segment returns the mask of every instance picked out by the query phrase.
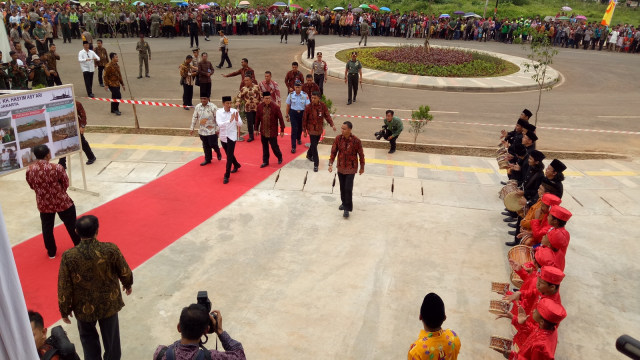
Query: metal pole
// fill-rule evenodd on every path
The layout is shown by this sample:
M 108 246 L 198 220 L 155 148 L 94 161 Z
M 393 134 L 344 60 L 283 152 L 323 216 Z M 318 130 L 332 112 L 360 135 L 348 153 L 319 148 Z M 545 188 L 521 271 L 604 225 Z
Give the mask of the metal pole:
M 489 0 L 486 0 L 483 13 L 483 19 L 486 18 L 486 12 L 488 5 Z
M 494 21 L 496 20 L 497 14 L 497 9 L 499 1 L 500 0 L 496 0 L 496 4 L 494 10 Z

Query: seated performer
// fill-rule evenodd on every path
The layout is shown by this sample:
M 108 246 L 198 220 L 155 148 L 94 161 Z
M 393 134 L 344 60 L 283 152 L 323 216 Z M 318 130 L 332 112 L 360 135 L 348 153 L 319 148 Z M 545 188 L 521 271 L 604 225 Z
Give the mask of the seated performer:
M 570 233 L 565 229 L 565 225 L 572 215 L 568 210 L 560 206 L 554 206 L 550 211 L 547 220 L 551 228 L 541 240 L 542 245 L 550 248 L 555 252 L 556 256 L 555 262 L 557 267 L 564 270 L 565 264 L 565 256 L 570 240 Z
M 520 223 L 519 233 L 515 237 L 520 241 L 525 245 L 532 246 L 539 244 L 542 236 L 538 235 L 537 242 L 533 235 L 531 228 L 531 221 L 536 220 L 540 221 L 546 219 L 552 206 L 560 205 L 561 199 L 555 195 L 546 192 L 550 185 L 545 184 L 544 179 L 538 194 L 542 193 L 542 195 L 537 203 L 532 206 L 527 212 L 524 219 Z
M 555 158 L 547 167 L 545 170 L 545 178 L 549 180 L 559 189 L 559 193 L 555 194 L 562 199 L 563 191 L 563 182 L 565 178 L 563 172 L 567 169 L 566 165 L 559 160 Z

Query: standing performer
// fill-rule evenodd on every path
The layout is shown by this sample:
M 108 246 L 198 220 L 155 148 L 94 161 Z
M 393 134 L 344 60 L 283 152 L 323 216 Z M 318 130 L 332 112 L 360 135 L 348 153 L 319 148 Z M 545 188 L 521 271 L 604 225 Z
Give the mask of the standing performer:
M 221 143 L 227 157 L 226 170 L 224 176 L 223 183 L 226 184 L 229 182 L 230 173 L 236 173 L 241 166 L 236 159 L 234 154 L 235 146 L 238 136 L 238 128 L 243 124 L 238 112 L 236 109 L 231 108 L 231 96 L 223 96 L 222 99 L 223 105 L 223 109 L 218 109 L 216 113 L 216 121 L 219 127 Z M 233 164 L 233 171 L 231 168 Z
M 353 51 L 351 55 L 351 59 L 347 62 L 345 70 L 345 83 L 348 84 L 348 100 L 347 105 L 352 104 L 352 100 L 356 102 L 358 88 L 358 84 L 362 82 L 362 66 L 359 60 L 357 60 L 357 52 Z
M 324 128 L 324 121 L 326 121 L 332 128 L 334 132 L 337 130 L 333 122 L 330 114 L 325 103 L 320 101 L 320 93 L 316 91 L 312 93 L 310 104 L 306 106 L 303 116 L 302 128 L 304 132 L 305 138 L 309 134 L 311 142 L 309 150 L 307 154 L 307 159 L 314 162 L 314 172 L 318 172 L 319 158 L 317 147 Z
M 201 97 L 201 103 L 195 106 L 190 129 L 190 134 L 192 136 L 196 123 L 199 123 L 198 133 L 202 143 L 204 154 L 204 161 L 199 166 L 204 166 L 211 163 L 212 157 L 212 148 L 216 152 L 218 160 L 221 160 L 221 153 L 218 144 L 218 140 L 219 128 L 216 121 L 216 114 L 218 109 L 214 104 L 210 102 L 208 97 Z
M 353 124 L 349 121 L 345 121 L 341 128 L 342 134 L 337 136 L 334 141 L 331 152 L 328 171 L 332 173 L 333 167 L 333 163 L 337 156 L 337 165 L 338 177 L 340 184 L 340 191 L 342 203 L 338 209 L 344 211 L 343 217 L 348 218 L 350 210 L 353 212 L 352 193 L 355 174 L 357 171 L 361 176 L 364 171 L 365 160 L 361 141 L 356 136 L 352 135 L 352 130 Z M 358 156 L 360 165 L 358 171 Z
M 255 128 L 260 132 L 263 152 L 263 160 L 260 167 L 262 168 L 269 165 L 269 144 L 278 161 L 278 165 L 282 163 L 283 159 L 282 153 L 277 143 L 278 125 L 279 123 L 281 129 L 280 136 L 283 137 L 285 127 L 282 114 L 279 105 L 272 100 L 271 94 L 268 90 L 262 93 L 262 101 L 257 107 Z

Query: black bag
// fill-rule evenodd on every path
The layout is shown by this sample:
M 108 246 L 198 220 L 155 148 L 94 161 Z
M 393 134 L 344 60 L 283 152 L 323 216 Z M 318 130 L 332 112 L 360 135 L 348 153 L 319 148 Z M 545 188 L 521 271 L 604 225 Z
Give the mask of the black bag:
M 51 331 L 51 335 L 46 341 L 47 345 L 48 344 L 54 347 L 45 353 L 43 357 L 44 360 L 50 360 L 53 356 L 57 354 L 61 360 L 81 360 L 76 351 L 74 344 L 71 343 L 66 333 L 61 326 L 55 326 Z

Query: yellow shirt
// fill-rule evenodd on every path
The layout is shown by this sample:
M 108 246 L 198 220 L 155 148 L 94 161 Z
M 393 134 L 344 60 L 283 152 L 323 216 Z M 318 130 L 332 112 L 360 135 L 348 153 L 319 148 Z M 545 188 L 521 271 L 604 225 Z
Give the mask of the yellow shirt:
M 456 333 L 450 329 L 437 331 L 438 332 L 428 332 L 423 329 L 420 333 L 418 340 L 412 344 L 408 353 L 408 360 L 456 360 L 461 346 L 460 340 Z

